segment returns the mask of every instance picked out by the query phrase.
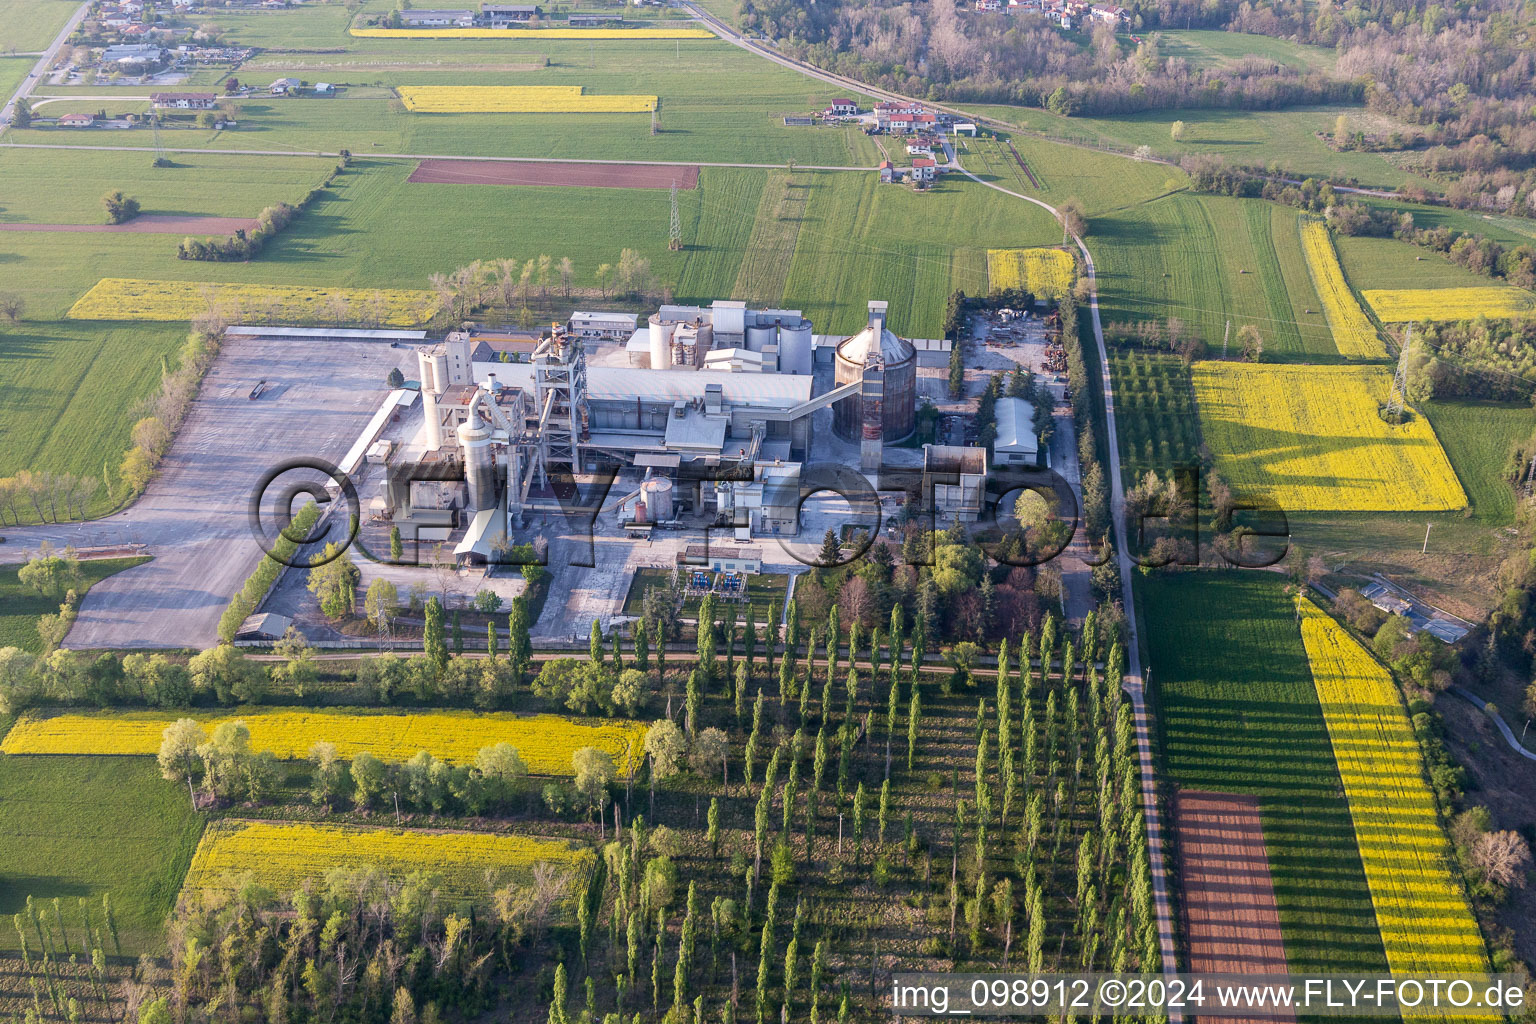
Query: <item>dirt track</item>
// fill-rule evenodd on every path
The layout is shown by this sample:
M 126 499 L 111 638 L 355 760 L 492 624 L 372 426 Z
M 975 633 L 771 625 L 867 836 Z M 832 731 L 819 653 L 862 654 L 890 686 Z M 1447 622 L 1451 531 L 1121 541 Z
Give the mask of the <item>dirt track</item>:
M 146 214 L 122 224 L 44 224 L 12 222 L 0 222 L 0 231 L 31 232 L 84 232 L 173 234 L 202 236 L 211 235 L 229 235 L 240 229 L 253 230 L 258 222 L 252 218 L 198 217 Z
M 699 168 L 695 166 L 537 162 L 524 163 L 442 159 L 422 160 L 407 181 L 419 183 L 473 184 L 668 189 L 675 183 L 679 188 L 690 189 L 697 187 Z
M 1257 799 L 1246 795 L 1185 791 L 1175 797 L 1174 818 L 1178 839 L 1191 972 L 1201 973 L 1283 974 L 1288 969 Z M 1264 1018 L 1271 1022 L 1296 1018 L 1276 1016 Z M 1229 1024 L 1237 1019 L 1223 1018 Z

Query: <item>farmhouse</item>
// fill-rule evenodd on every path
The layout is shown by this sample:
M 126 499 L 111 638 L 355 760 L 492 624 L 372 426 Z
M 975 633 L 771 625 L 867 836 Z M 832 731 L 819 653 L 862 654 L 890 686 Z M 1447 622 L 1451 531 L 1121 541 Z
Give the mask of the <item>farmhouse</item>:
M 832 100 L 826 111 L 835 116 L 852 116 L 858 113 L 857 103 L 852 98 L 837 98 Z
M 297 91 L 300 87 L 300 80 L 288 77 L 276 79 L 270 86 L 270 94 L 275 96 L 288 95 Z
M 936 167 L 934 159 L 918 157 L 912 161 L 912 175 L 914 182 L 924 183 L 934 181 L 936 174 Z
M 613 312 L 587 312 L 577 311 L 572 313 L 567 325 L 568 331 L 575 336 L 585 338 L 630 339 L 637 330 L 638 315 Z
M 1034 429 L 1035 408 L 1032 402 L 1019 398 L 1010 397 L 998 399 L 995 406 L 997 433 L 993 447 L 994 463 L 1000 466 L 1020 466 L 1035 467 L 1041 464 L 1038 438 Z
M 882 160 L 879 165 L 880 182 L 885 183 L 890 183 L 894 180 L 895 172 L 890 160 Z
M 159 92 L 150 94 L 152 105 L 157 108 L 208 110 L 216 108 L 217 96 L 213 93 L 191 92 Z
M 409 28 L 440 27 L 472 27 L 475 23 L 475 15 L 471 10 L 449 9 L 416 9 L 399 11 L 402 26 Z
M 528 22 L 543 13 L 538 5 L 516 4 L 495 4 L 481 3 L 481 22 L 488 27 L 503 27 L 510 24 Z

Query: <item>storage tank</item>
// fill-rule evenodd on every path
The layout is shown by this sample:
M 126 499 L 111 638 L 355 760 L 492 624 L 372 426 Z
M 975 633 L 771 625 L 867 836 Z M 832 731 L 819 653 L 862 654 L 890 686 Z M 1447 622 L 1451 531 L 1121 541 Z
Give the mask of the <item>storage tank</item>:
M 463 451 L 466 479 L 468 486 L 468 508 L 473 511 L 492 509 L 498 505 L 495 484 L 495 471 L 491 445 L 492 429 L 479 412 L 479 402 L 486 392 L 479 391 L 471 405 L 468 419 L 457 428 L 458 441 Z
M 663 321 L 658 314 L 652 314 L 648 319 L 650 339 L 650 350 L 651 370 L 662 370 L 670 368 L 672 364 L 671 353 L 672 334 L 676 326 L 675 322 Z
M 745 333 L 745 339 L 747 350 L 755 352 L 762 352 L 766 346 L 775 345 L 777 329 L 771 322 L 767 324 L 747 326 Z
M 877 399 L 866 399 L 862 394 L 846 398 L 834 404 L 834 431 L 843 439 L 856 443 L 863 439 L 866 403 L 878 400 L 884 442 L 889 443 L 908 437 L 915 428 L 916 394 L 916 351 L 910 343 L 896 335 L 885 326 L 886 302 L 870 302 L 869 322 L 866 328 L 837 345 L 835 364 L 835 383 L 839 386 L 864 380 L 866 365 L 881 372 L 883 394 Z
M 669 479 L 662 477 L 654 477 L 644 481 L 641 487 L 642 495 L 641 499 L 645 504 L 651 520 L 655 522 L 666 522 L 674 519 L 673 502 L 673 484 Z
M 779 334 L 778 348 L 779 354 L 778 364 L 779 372 L 798 375 L 811 375 L 813 371 L 812 326 L 810 320 L 802 319 L 797 322 L 787 321 L 782 325 Z

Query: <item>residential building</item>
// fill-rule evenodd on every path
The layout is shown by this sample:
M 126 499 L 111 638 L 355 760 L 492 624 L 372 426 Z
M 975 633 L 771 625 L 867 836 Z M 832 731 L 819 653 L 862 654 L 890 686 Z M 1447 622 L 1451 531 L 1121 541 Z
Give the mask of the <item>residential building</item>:
M 894 168 L 889 160 L 882 160 L 879 165 L 880 182 L 885 183 L 889 183 L 893 182 L 895 175 Z
M 150 94 L 152 105 L 157 108 L 206 110 L 215 109 L 218 97 L 213 93 L 191 92 L 158 92 Z
M 837 98 L 832 100 L 827 110 L 831 114 L 837 116 L 852 116 L 858 113 L 857 103 L 852 98 Z
M 975 10 L 979 12 L 999 12 L 1003 9 L 1002 0 L 976 0 L 975 5 Z
M 286 95 L 297 92 L 300 87 L 300 80 L 289 77 L 276 79 L 270 86 L 270 94 L 275 96 Z
M 934 181 L 936 174 L 936 165 L 934 159 L 918 157 L 912 161 L 912 175 L 914 182 L 925 183 Z
M 73 128 L 90 127 L 94 122 L 92 115 L 83 113 L 71 113 L 60 116 L 55 123 L 60 127 Z

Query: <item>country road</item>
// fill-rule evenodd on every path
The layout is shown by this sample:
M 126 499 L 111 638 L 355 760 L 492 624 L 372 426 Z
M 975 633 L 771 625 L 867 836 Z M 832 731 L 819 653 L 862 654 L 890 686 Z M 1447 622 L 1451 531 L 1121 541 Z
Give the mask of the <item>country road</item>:
M 1161 950 L 1166 973 L 1177 969 L 1166 863 L 1164 859 L 1160 811 L 1157 798 L 1155 768 L 1151 751 L 1152 721 L 1146 698 L 1145 678 L 1140 660 L 1133 585 L 1133 565 L 1129 556 L 1124 511 L 1125 497 L 1121 474 L 1113 387 L 1101 322 L 1094 260 L 1082 236 L 1073 234 L 1072 239 L 1082 255 L 1090 291 L 1090 305 L 1095 343 L 1094 367 L 1101 376 L 1106 412 L 1106 442 L 1109 459 L 1108 473 L 1111 483 L 1111 518 L 1114 525 L 1117 560 L 1128 629 L 1127 666 L 1123 682 L 1132 703 L 1138 746 L 1138 754 Z M 1041 200 L 984 180 L 962 167 L 956 154 L 951 164 L 973 181 L 1043 208 L 1059 219 L 1059 210 Z
M 43 73 L 53 64 L 59 51 L 84 18 L 90 6 L 89 1 L 80 6 L 61 30 L 52 43 L 41 55 L 33 70 L 0 109 L 0 135 L 10 126 L 16 103 L 29 96 L 42 77 Z

